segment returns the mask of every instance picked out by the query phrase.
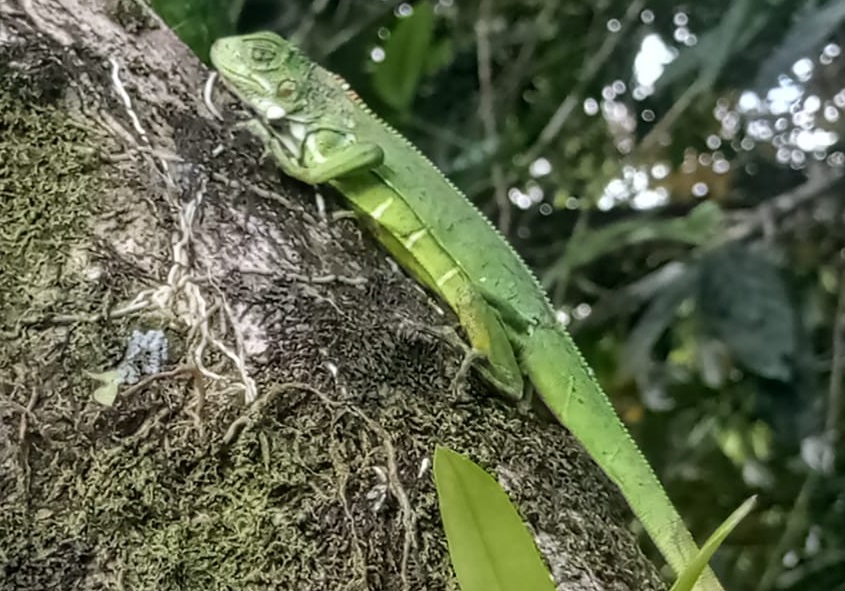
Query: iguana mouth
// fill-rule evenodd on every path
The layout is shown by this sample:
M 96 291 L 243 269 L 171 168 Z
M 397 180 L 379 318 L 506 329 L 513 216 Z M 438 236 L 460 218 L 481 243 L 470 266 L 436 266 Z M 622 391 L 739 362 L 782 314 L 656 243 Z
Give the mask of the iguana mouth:
M 241 97 L 236 92 L 217 71 L 213 71 L 208 78 L 204 87 L 203 98 L 206 106 L 215 118 L 222 121 L 233 121 L 238 124 L 257 119 L 269 130 L 276 134 L 278 138 L 291 153 L 301 158 L 306 129 L 302 122 L 288 116 L 282 107 L 271 103 L 264 111 L 254 105 L 254 102 Z M 215 88 L 221 85 L 227 92 L 229 98 L 220 106 L 226 114 L 224 117 L 214 100 Z M 218 79 L 222 79 L 222 83 L 218 83 Z

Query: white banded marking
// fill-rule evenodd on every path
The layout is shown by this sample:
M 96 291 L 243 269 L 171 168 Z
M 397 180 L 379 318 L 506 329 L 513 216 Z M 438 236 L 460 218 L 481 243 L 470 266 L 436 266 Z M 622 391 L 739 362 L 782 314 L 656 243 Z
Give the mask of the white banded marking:
M 448 271 L 444 274 L 436 281 L 436 286 L 441 287 L 459 272 L 457 267 L 454 267 Z
M 423 228 L 411 234 L 404 243 L 404 246 L 410 251 L 418 240 L 424 236 L 428 233 L 427 229 Z
M 378 220 L 380 219 L 393 202 L 393 197 L 389 197 L 375 208 L 370 215 L 373 219 Z

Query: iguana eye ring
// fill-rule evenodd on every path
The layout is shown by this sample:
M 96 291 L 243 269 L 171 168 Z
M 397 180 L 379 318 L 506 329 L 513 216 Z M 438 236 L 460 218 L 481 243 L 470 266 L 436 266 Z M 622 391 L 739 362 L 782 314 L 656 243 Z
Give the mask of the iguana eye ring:
M 257 46 L 250 49 L 250 58 L 254 61 L 260 63 L 264 63 L 271 62 L 275 56 L 275 52 L 269 49 L 264 47 Z
M 298 88 L 296 81 L 291 79 L 283 79 L 278 85 L 276 93 L 278 97 L 288 99 L 296 95 Z

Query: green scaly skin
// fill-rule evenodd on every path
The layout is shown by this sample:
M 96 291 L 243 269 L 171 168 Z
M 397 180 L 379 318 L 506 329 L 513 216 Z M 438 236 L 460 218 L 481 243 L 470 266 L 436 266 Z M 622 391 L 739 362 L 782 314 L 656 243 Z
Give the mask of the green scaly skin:
M 486 358 L 479 370 L 500 392 L 517 401 L 525 392 L 524 375 L 561 423 L 571 431 L 620 490 L 669 564 L 679 574 L 699 556 L 699 549 L 641 451 L 637 447 L 572 340 L 558 320 L 540 284 L 512 247 L 466 197 L 413 145 L 370 111 L 341 78 L 318 66 L 287 41 L 269 32 L 217 39 L 211 50 L 211 59 L 227 87 L 258 116 L 248 124 L 287 174 L 310 184 L 328 183 L 338 190 L 386 248 L 408 272 L 448 303 L 458 316 L 473 348 Z M 724 591 L 708 566 L 695 582 L 695 591 Z

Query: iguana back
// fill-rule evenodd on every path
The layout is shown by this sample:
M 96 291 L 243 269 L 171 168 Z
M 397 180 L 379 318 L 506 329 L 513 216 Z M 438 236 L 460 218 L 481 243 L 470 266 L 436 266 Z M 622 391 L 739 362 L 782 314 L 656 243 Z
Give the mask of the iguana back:
M 363 103 L 350 99 L 352 108 L 357 110 L 355 134 L 382 147 L 385 153 L 384 164 L 371 171 L 419 217 L 426 229 L 474 284 L 508 304 L 522 316 L 534 322 L 554 322 L 554 314 L 539 282 L 514 249 L 485 216 L 415 146 L 372 113 Z M 371 216 L 378 206 L 378 198 L 391 198 L 381 193 L 374 200 L 372 179 L 356 177 L 352 179 L 338 179 L 332 183 L 353 203 L 364 205 L 365 213 Z

